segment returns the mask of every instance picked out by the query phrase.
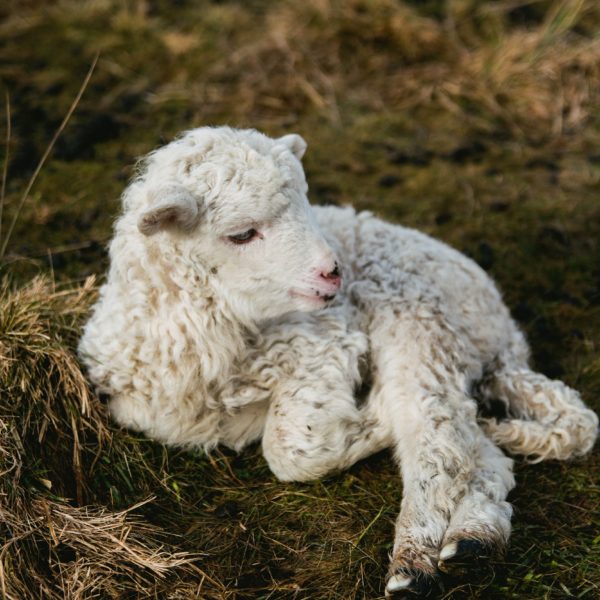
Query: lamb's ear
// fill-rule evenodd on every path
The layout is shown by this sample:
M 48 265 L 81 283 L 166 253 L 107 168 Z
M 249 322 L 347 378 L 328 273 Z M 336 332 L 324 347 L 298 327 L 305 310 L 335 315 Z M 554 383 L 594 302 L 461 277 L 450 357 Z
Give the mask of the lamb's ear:
M 138 220 L 138 228 L 144 235 L 151 235 L 163 229 L 169 229 L 183 231 L 191 231 L 199 221 L 199 209 L 197 199 L 186 189 L 177 185 L 168 185 L 152 191 L 149 196 L 150 207 L 143 212 Z
M 307 144 L 301 136 L 297 134 L 289 134 L 279 138 L 277 141 L 283 144 L 288 147 L 291 152 L 300 160 L 301 160 L 307 148 Z

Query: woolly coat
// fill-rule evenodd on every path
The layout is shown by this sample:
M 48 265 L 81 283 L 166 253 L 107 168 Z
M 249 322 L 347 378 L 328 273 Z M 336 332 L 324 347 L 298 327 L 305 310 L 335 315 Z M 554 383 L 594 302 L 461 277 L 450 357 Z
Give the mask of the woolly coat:
M 120 424 L 168 444 L 211 448 L 220 443 L 238 450 L 261 437 L 266 460 L 280 479 L 311 480 L 386 447 L 393 447 L 404 479 L 404 497 L 397 525 L 388 594 L 415 584 L 416 574 L 435 575 L 438 563 L 451 559 L 461 539 L 476 539 L 500 548 L 510 532 L 510 507 L 504 498 L 514 484 L 511 461 L 497 447 L 535 459 L 572 457 L 589 451 L 596 437 L 598 420 L 573 389 L 529 370 L 527 345 L 490 278 L 472 260 L 428 236 L 343 207 L 309 207 L 300 159 L 306 144 L 294 134 L 274 140 L 250 130 L 200 128 L 150 155 L 126 193 L 110 250 L 111 267 L 78 348 L 97 390 L 110 396 L 111 415 Z M 478 408 L 499 399 L 507 411 L 503 420 L 477 418 Z

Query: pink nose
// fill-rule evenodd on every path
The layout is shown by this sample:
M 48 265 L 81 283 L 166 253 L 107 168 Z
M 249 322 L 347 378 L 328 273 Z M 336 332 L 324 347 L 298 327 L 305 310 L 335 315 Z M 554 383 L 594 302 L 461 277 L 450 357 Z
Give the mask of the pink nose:
M 341 277 L 338 264 L 336 262 L 332 271 L 326 272 L 321 272 L 320 277 L 334 287 L 339 288 L 341 284 Z

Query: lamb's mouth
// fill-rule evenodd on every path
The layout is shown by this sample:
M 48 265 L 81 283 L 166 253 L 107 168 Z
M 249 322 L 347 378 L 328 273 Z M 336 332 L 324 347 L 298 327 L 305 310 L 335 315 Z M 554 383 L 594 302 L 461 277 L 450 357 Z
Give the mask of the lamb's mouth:
M 326 304 L 331 301 L 335 298 L 335 294 L 325 293 L 319 290 L 312 290 L 311 293 L 306 293 L 293 289 L 289 292 L 292 297 L 304 299 L 309 301 L 317 305 L 321 305 Z

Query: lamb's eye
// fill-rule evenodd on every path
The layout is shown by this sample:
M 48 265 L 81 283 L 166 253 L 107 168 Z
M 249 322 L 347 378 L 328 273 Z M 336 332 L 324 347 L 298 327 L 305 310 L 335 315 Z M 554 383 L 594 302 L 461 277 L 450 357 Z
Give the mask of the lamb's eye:
M 239 234 L 233 235 L 228 236 L 228 239 L 232 242 L 236 244 L 245 244 L 253 240 L 259 233 L 253 228 Z

